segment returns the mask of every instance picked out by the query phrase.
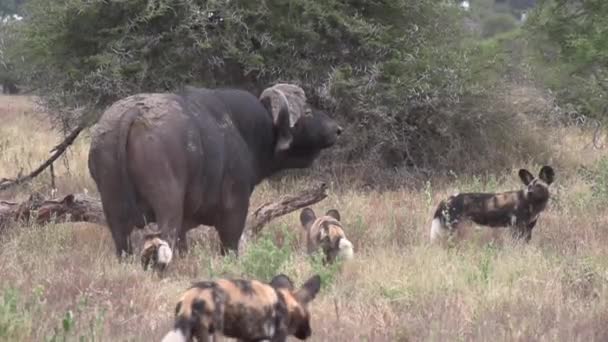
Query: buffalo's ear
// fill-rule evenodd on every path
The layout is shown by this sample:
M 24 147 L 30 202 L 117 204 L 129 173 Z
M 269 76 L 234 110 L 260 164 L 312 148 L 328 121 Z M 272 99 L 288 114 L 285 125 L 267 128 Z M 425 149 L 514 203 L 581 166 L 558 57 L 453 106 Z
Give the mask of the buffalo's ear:
M 527 186 L 535 178 L 528 170 L 524 169 L 520 169 L 518 174 L 523 183 Z
M 302 210 L 300 216 L 300 221 L 303 227 L 306 227 L 316 219 L 316 216 L 314 212 L 311 208 L 307 207 Z
M 540 171 L 539 174 L 539 178 L 544 181 L 547 185 L 550 185 L 554 180 L 555 174 L 553 168 L 549 166 L 543 166 Z
M 334 218 L 338 221 L 342 220 L 339 212 L 337 209 L 332 209 L 327 211 L 326 216 L 329 216 Z
M 262 96 L 260 100 L 268 112 L 272 114 L 275 127 L 276 142 L 275 145 L 275 151 L 278 152 L 284 151 L 289 149 L 293 140 L 293 137 L 291 133 L 290 119 L 289 106 L 286 98 L 284 94 L 278 90 L 271 90 L 275 94 L 274 96 L 279 104 L 279 108 L 274 108 L 272 102 L 271 96 Z
M 296 299 L 303 304 L 307 304 L 315 298 L 319 291 L 321 287 L 321 279 L 319 275 L 314 275 L 308 280 L 304 284 L 295 294 Z
M 287 276 L 283 274 L 280 274 L 276 276 L 271 280 L 270 285 L 274 288 L 280 289 L 279 288 L 291 290 L 294 288 L 292 280 Z

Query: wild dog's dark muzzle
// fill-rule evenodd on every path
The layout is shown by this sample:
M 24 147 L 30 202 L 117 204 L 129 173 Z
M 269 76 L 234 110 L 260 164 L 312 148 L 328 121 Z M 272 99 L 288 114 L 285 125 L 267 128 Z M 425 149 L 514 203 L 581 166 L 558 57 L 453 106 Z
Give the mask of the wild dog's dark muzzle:
M 302 340 L 304 340 L 311 336 L 312 332 L 309 324 L 307 323 L 302 325 L 301 325 L 295 333 L 294 336 L 299 339 Z

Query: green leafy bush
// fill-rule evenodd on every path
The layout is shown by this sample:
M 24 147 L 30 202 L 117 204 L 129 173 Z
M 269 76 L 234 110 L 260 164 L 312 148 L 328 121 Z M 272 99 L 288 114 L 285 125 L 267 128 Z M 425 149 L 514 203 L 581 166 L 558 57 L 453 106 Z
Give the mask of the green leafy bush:
M 489 17 L 484 19 L 482 23 L 482 37 L 487 38 L 511 31 L 517 28 L 518 26 L 516 19 L 510 14 L 494 14 Z
M 601 0 L 573 1 L 557 0 L 542 0 L 530 15 L 525 26 L 529 33 L 530 44 L 535 47 L 536 53 L 534 57 L 535 73 L 538 79 L 555 92 L 560 105 L 569 107 L 580 115 L 605 120 L 608 113 L 605 99 L 608 95 L 608 2 Z
M 248 276 L 261 281 L 269 282 L 273 277 L 282 272 L 282 268 L 285 264 L 290 262 L 292 257 L 292 252 L 288 236 L 282 246 L 277 246 L 270 234 L 266 233 L 261 236 L 248 248 L 246 253 L 239 259 L 242 271 Z

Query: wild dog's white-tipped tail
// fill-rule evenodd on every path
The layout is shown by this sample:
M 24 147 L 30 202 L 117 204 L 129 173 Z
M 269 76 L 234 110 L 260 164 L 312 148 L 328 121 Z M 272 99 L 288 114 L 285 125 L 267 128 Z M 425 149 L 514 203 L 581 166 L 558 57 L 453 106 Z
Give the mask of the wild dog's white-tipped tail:
M 179 329 L 174 329 L 168 333 L 164 336 L 161 342 L 187 342 L 187 339 L 184 333 Z
M 342 238 L 344 239 L 340 239 L 339 246 L 339 257 L 344 258 L 342 259 L 348 260 L 353 259 L 354 255 L 354 250 L 353 245 L 349 240 Z
M 431 243 L 433 243 L 442 238 L 445 234 L 446 230 L 443 226 L 439 217 L 435 217 L 432 221 L 430 233 L 430 237 Z
M 172 251 L 167 242 L 161 240 L 158 247 L 157 252 L 157 259 L 159 264 L 165 265 L 165 266 L 169 264 L 172 259 Z

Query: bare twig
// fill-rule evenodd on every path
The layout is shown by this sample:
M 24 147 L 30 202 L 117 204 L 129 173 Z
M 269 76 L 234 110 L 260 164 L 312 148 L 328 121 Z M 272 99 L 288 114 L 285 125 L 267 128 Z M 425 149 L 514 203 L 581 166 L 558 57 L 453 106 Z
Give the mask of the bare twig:
M 18 185 L 29 181 L 33 179 L 41 173 L 62 155 L 67 149 L 75 140 L 83 129 L 87 127 L 86 123 L 84 121 L 66 137 L 61 143 L 56 146 L 50 151 L 53 155 L 32 172 L 24 176 L 18 175 L 15 179 L 10 179 L 4 178 L 0 179 L 0 191 L 8 189 Z
M 594 132 L 593 139 L 593 146 L 597 149 L 603 149 L 604 146 L 603 145 L 599 145 L 598 141 L 600 140 L 601 128 L 602 128 L 601 124 L 599 120 L 596 120 L 596 128 Z

